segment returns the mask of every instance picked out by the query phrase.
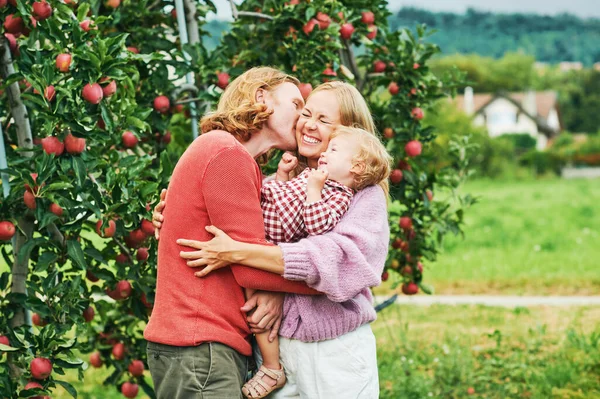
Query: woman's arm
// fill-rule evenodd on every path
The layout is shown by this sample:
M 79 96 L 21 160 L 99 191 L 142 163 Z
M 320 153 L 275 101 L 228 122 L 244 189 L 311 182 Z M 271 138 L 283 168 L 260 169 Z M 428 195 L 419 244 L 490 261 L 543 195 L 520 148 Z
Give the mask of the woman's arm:
M 382 189 L 378 185 L 363 189 L 355 195 L 348 211 L 333 230 L 322 235 L 310 236 L 295 243 L 280 243 L 283 254 L 285 268 L 284 277 L 289 280 L 304 281 L 311 287 L 327 295 L 330 300 L 337 302 L 343 302 L 352 298 L 365 288 L 379 285 L 388 250 L 389 240 L 389 229 L 386 199 Z

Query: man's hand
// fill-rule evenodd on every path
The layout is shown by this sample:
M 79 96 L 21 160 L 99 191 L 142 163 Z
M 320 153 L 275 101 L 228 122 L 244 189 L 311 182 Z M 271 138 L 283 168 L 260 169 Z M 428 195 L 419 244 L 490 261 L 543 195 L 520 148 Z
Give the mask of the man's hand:
M 166 200 L 167 190 L 163 189 L 160 195 L 160 200 L 156 206 L 155 205 L 154 211 L 152 217 L 152 222 L 155 228 L 155 237 L 158 241 L 160 229 L 164 220 L 162 213 L 166 204 Z
M 252 312 L 247 319 L 252 333 L 262 333 L 271 330 L 269 336 L 269 341 L 272 342 L 277 337 L 283 315 L 283 305 L 285 294 L 267 291 L 256 291 L 247 301 L 241 309 L 244 312 Z

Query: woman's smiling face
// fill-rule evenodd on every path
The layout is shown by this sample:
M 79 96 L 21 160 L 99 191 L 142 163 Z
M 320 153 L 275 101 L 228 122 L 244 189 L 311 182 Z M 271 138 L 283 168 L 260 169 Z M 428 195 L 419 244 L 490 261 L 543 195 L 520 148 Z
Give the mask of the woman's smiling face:
M 299 154 L 307 158 L 309 167 L 316 168 L 318 165 L 318 161 L 321 154 L 326 151 L 329 143 L 330 136 L 340 123 L 341 116 L 339 104 L 333 91 L 325 90 L 314 93 L 309 97 L 297 123 L 296 134 Z

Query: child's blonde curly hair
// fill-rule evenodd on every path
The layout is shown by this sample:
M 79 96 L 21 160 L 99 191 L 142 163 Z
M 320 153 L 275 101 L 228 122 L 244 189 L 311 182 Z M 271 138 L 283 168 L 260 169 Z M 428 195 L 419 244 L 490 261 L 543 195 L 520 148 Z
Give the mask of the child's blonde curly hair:
M 354 141 L 358 143 L 360 149 L 358 153 L 352 160 L 353 165 L 359 166 L 360 172 L 354 175 L 354 188 L 358 191 L 370 185 L 381 185 L 387 197 L 389 194 L 389 184 L 388 179 L 392 169 L 392 163 L 393 159 L 388 153 L 384 146 L 376 135 L 361 128 L 355 127 L 339 126 L 332 134 L 330 139 L 342 136 L 348 136 Z

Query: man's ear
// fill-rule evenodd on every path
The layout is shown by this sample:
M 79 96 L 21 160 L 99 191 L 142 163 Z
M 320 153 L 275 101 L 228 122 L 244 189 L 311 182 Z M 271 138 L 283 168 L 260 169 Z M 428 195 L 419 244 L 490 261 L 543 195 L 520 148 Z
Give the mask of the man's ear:
M 258 103 L 265 103 L 265 99 L 267 92 L 264 88 L 258 88 L 255 95 L 255 101 Z

